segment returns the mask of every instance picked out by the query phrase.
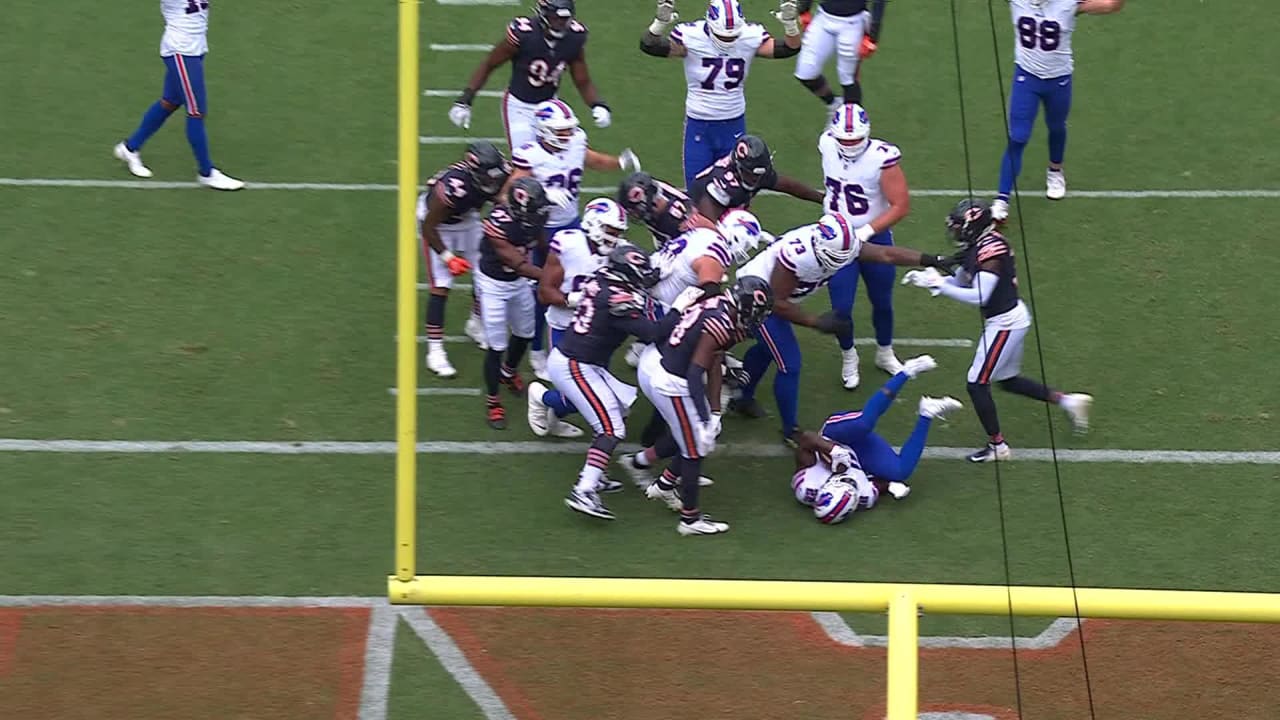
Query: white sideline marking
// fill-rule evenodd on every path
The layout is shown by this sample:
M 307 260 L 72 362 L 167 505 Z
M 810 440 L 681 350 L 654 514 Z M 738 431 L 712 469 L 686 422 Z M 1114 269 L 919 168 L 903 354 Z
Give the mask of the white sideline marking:
M 1217 189 L 1187 190 L 1153 190 L 1071 190 L 1070 197 L 1086 199 L 1194 198 L 1209 199 L 1280 198 L 1280 190 L 1260 189 L 1227 190 Z M 16 178 L 0 177 L 0 186 L 29 187 L 63 187 L 135 189 L 205 189 L 197 183 L 148 180 L 50 178 Z M 396 184 L 382 183 L 247 182 L 245 189 L 263 190 L 322 191 L 373 191 L 388 192 L 397 190 Z M 923 197 L 966 197 L 969 191 L 960 189 L 911 189 L 912 195 Z M 459 136 L 420 140 L 431 144 L 459 144 L 476 140 L 505 144 L 506 138 L 467 138 Z M 616 186 L 581 187 L 581 192 L 591 194 L 616 193 Z M 780 193 L 766 190 L 765 194 L 775 195 Z M 431 46 L 435 47 L 460 47 L 456 46 Z M 489 46 L 475 46 L 485 49 Z
M 475 51 L 486 52 L 491 50 L 493 46 L 490 44 L 439 44 L 433 43 L 428 46 L 431 51 L 450 52 L 464 52 Z
M 480 388 L 462 387 L 450 388 L 452 387 L 430 387 L 426 388 L 417 388 L 415 395 L 420 396 L 479 396 L 484 393 Z M 398 389 L 393 387 L 388 389 L 388 394 L 394 396 L 398 396 Z
M 151 454 L 202 453 L 292 455 L 387 455 L 396 453 L 396 443 L 388 441 L 162 441 L 0 439 L 0 452 L 95 453 Z M 1280 451 L 1226 451 L 1105 449 L 1085 450 L 1059 449 L 1056 454 L 1060 462 L 1083 463 L 1262 465 L 1280 465 Z M 425 441 L 416 444 L 417 453 L 500 455 L 521 454 L 584 454 L 587 448 L 585 443 L 550 441 Z M 720 455 L 743 457 L 790 457 L 793 451 L 779 444 L 730 444 L 718 446 Z M 927 447 L 922 455 L 926 459 L 961 460 L 973 451 L 966 447 Z M 1051 448 L 1015 448 L 1015 461 L 1043 462 L 1052 460 Z M 640 448 L 635 444 L 623 444 L 623 452 L 634 452 Z
M 420 144 L 431 145 L 456 144 L 468 144 L 477 141 L 486 141 L 498 145 L 505 145 L 507 141 L 505 137 L 477 137 L 455 136 L 419 136 Z
M 462 6 L 471 5 L 517 5 L 519 0 L 436 0 L 437 4 L 446 5 Z
M 431 618 L 428 609 L 420 607 L 397 608 L 397 613 L 413 630 L 436 657 L 444 668 L 479 708 L 487 720 L 517 720 L 494 690 L 475 669 L 451 637 Z
M 461 92 L 457 90 L 427 89 L 422 92 L 423 96 L 428 97 L 443 97 L 456 98 Z M 491 90 L 481 90 L 476 93 L 476 97 L 493 98 L 499 98 L 503 96 L 503 92 Z
M 918 715 L 918 720 L 996 720 L 993 716 L 982 713 L 975 713 L 960 711 L 941 711 L 939 712 L 923 712 Z
M 809 613 L 832 641 L 851 647 L 888 647 L 888 637 L 879 635 L 860 635 L 849 626 L 840 614 L 828 612 Z M 1012 647 L 1012 638 L 996 636 L 968 637 L 922 636 L 919 640 L 919 648 L 1003 649 Z M 1016 637 L 1017 648 L 1029 650 L 1042 650 L 1055 647 L 1078 627 L 1075 618 L 1057 618 L 1044 630 L 1032 637 Z
M 454 282 L 451 288 L 458 290 L 472 290 L 472 284 L 468 282 Z M 421 291 L 428 291 L 432 289 L 432 286 L 428 283 L 417 283 L 417 289 Z
M 340 609 L 371 608 L 389 605 L 386 597 L 372 596 L 142 596 L 124 595 L 106 596 L 84 595 L 75 596 L 61 595 L 0 595 L 0 607 L 156 607 L 179 608 L 255 608 L 259 607 L 288 608 L 336 608 Z
M 365 648 L 363 678 L 358 720 L 385 720 L 387 713 L 391 675 L 398 619 L 395 610 L 389 605 L 374 607 L 371 613 Z

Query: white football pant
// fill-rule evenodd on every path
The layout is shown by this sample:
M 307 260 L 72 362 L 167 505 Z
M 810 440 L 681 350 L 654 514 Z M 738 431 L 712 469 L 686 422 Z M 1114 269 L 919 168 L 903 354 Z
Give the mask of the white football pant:
M 480 258 L 480 245 L 483 235 L 478 217 L 471 215 L 455 225 L 439 225 L 437 229 L 446 249 L 469 261 L 474 267 L 478 266 Z M 449 271 L 446 262 L 423 240 L 424 264 L 428 284 L 433 288 L 451 288 L 455 278 Z
M 475 287 L 479 298 L 482 320 L 487 344 L 491 350 L 504 351 L 508 348 L 508 333 L 519 337 L 532 339 L 535 333 L 535 300 L 527 278 L 522 277 L 509 281 L 496 280 L 478 271 L 474 276 Z
M 523 145 L 536 142 L 536 136 L 534 128 L 534 116 L 537 105 L 520 101 L 508 92 L 504 92 L 502 109 L 504 126 L 509 144 L 509 150 L 515 150 Z M 511 156 L 509 151 L 506 156 Z
M 661 353 L 655 345 L 649 345 L 642 354 L 638 374 L 641 389 L 665 420 L 683 458 L 696 459 L 703 456 L 698 447 L 695 426 L 700 420 L 694 400 L 688 394 L 686 381 L 667 372 L 661 365 Z M 685 387 L 685 394 L 676 394 L 676 388 Z
M 867 10 L 852 16 L 842 17 L 829 15 L 818 8 L 804 34 L 794 76 L 801 80 L 813 80 L 820 76 L 833 50 L 837 52 L 837 74 L 839 83 L 843 86 L 852 84 L 855 80 L 862 39 L 870 24 L 870 14 Z
M 606 368 L 568 358 L 557 348 L 551 351 L 547 363 L 547 371 L 555 388 L 567 398 L 589 423 L 595 435 L 608 435 L 621 439 L 625 438 L 626 430 L 625 421 L 637 396 L 637 389 L 617 379 Z
M 1024 341 L 1029 329 L 1028 327 L 1011 328 L 1002 328 L 988 324 L 977 342 L 974 359 L 967 377 L 969 383 L 989 384 L 1012 378 L 1020 374 L 1020 370 L 1024 347 Z

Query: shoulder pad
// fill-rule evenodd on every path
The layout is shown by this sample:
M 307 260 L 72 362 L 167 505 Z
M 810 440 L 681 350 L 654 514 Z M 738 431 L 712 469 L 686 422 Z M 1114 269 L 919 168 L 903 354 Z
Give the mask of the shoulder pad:
M 513 18 L 507 28 L 507 39 L 510 44 L 517 47 L 521 45 L 523 38 L 535 32 L 537 26 L 534 20 L 528 17 L 521 16 Z
M 579 20 L 575 18 L 569 21 L 567 25 L 567 31 L 574 34 L 587 35 L 589 31 L 586 25 Z

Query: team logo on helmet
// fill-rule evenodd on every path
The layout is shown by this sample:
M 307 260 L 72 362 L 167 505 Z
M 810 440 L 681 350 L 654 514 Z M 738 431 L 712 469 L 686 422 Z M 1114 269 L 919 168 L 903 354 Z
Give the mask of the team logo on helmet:
M 529 201 L 529 196 L 526 190 L 522 187 L 513 187 L 511 192 L 513 200 L 519 205 L 526 205 Z
M 709 5 L 707 13 L 707 17 L 712 20 L 719 20 L 719 8 L 715 2 L 713 2 Z
M 829 240 L 835 239 L 837 236 L 836 232 L 833 228 L 826 224 L 819 224 L 818 229 L 823 238 Z
M 975 222 L 981 220 L 985 210 L 983 207 L 974 205 L 966 209 L 964 217 L 966 222 Z

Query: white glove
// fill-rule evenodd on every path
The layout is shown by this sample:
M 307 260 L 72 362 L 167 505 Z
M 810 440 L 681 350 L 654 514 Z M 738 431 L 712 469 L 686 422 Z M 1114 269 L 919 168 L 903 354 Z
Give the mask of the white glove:
M 622 171 L 627 172 L 637 172 L 641 170 L 641 166 L 639 158 L 630 148 L 625 148 L 619 155 L 619 164 Z
M 937 366 L 935 359 L 928 355 L 923 355 L 911 358 L 902 363 L 902 372 L 905 372 L 910 378 L 914 378 L 921 373 L 935 369 Z
M 872 237 L 877 233 L 869 222 L 854 229 L 854 237 L 862 244 L 868 243 Z
M 906 285 L 913 285 L 917 287 L 928 288 L 932 296 L 937 296 L 940 292 L 939 288 L 946 282 L 946 278 L 935 268 L 927 268 L 922 270 L 912 270 L 905 273 L 901 284 Z
M 448 114 L 450 121 L 460 128 L 469 129 L 471 114 L 471 106 L 460 103 L 454 103 L 450 109 Z
M 592 107 L 592 115 L 596 126 L 600 128 L 606 128 L 610 126 L 611 122 L 611 114 L 609 109 L 603 104 L 598 104 Z
M 572 291 L 566 297 L 566 306 L 569 308 L 576 308 L 580 303 L 585 294 L 581 291 Z
M 785 35 L 792 36 L 800 34 L 800 30 L 798 20 L 798 9 L 796 0 L 782 0 L 779 4 L 779 10 L 772 13 L 775 18 L 783 25 Z
M 682 313 L 704 295 L 703 290 L 698 286 L 693 286 L 685 289 L 677 296 L 670 306 L 673 311 Z
M 544 189 L 546 196 L 549 202 L 559 207 L 567 209 L 573 207 L 575 200 L 572 194 L 563 188 L 553 187 Z
M 888 484 L 887 490 L 894 498 L 899 500 L 903 499 L 909 495 L 911 491 L 910 486 L 898 481 L 893 481 Z
M 659 37 L 665 36 L 673 24 L 678 20 L 679 16 L 675 9 L 675 0 L 658 0 L 654 20 L 649 27 L 649 32 Z
M 711 417 L 710 424 L 714 430 L 714 435 L 717 439 L 722 432 L 722 414 L 717 412 L 712 412 Z
M 846 472 L 854 466 L 854 463 L 851 451 L 843 446 L 836 445 L 830 453 L 832 471 L 836 474 L 841 474 Z
M 699 421 L 695 426 L 695 439 L 699 455 L 704 456 L 711 454 L 715 450 L 716 444 L 716 429 L 713 424 L 714 420 L 703 422 Z

